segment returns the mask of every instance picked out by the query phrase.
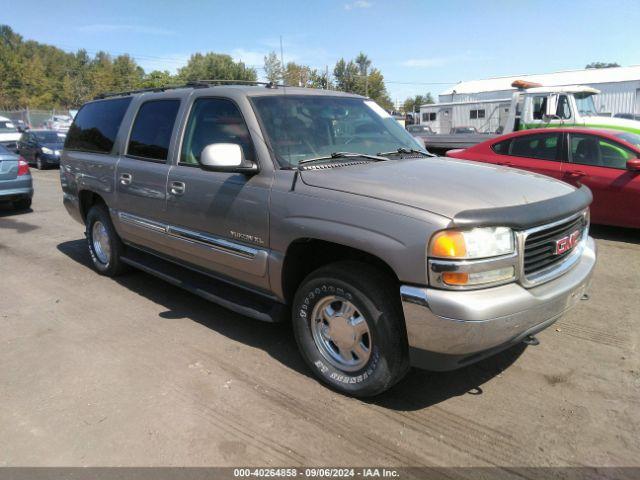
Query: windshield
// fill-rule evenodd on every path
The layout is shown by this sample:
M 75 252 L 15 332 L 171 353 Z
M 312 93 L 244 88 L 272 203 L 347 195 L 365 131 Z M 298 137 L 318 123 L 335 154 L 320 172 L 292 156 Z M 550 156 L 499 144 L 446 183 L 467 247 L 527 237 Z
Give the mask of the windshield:
M 575 94 L 576 105 L 580 115 L 585 116 L 594 116 L 598 115 L 598 113 L 594 103 L 593 94 Z
M 617 133 L 616 136 L 625 141 L 635 146 L 640 148 L 640 135 L 634 133 L 628 132 L 620 132 L 622 133 Z
M 50 143 L 64 143 L 64 137 L 56 132 L 50 131 L 44 131 L 42 132 L 33 132 L 33 133 L 39 142 Z
M 330 155 L 335 152 L 348 152 L 375 155 L 380 152 L 395 151 L 399 148 L 424 151 L 424 147 L 417 142 L 395 119 L 373 101 L 359 98 L 303 95 L 274 95 L 253 98 L 253 102 L 271 146 L 281 166 L 286 167 L 297 166 L 302 160 Z
M 12 132 L 16 132 L 18 131 L 14 124 L 8 121 L 0 121 L 0 132 L 5 132 L 3 133 Z

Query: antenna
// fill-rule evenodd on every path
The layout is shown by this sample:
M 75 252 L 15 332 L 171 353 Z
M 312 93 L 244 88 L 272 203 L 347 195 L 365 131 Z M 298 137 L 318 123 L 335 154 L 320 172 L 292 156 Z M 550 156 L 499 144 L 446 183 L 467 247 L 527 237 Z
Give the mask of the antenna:
M 283 52 L 283 44 L 282 35 L 280 35 L 280 52 L 281 70 L 283 89 L 283 96 L 287 97 L 286 96 L 286 82 L 284 77 L 285 73 L 285 68 Z M 287 151 L 289 164 L 289 168 L 293 168 L 291 161 L 290 146 L 288 141 L 287 143 Z M 292 190 L 295 183 L 298 175 L 298 171 L 296 168 L 292 185 Z M 288 109 L 285 108 L 285 115 L 288 115 Z

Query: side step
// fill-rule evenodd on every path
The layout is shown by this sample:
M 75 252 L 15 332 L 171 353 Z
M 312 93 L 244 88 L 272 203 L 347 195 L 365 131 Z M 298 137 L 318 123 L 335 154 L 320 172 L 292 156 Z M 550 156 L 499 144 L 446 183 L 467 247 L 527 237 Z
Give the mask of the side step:
M 280 322 L 286 320 L 288 309 L 285 305 L 258 294 L 227 283 L 200 272 L 188 268 L 129 246 L 126 251 L 126 255 L 120 258 L 123 262 L 135 268 L 148 273 L 230 310 L 255 319 L 268 322 Z

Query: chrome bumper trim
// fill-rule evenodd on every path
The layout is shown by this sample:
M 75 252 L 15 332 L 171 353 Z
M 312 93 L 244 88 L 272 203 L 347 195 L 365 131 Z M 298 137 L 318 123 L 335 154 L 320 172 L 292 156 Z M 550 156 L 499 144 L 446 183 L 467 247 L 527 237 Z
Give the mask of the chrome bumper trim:
M 497 347 L 519 337 L 522 333 L 535 328 L 550 325 L 576 304 L 588 288 L 596 260 L 596 246 L 592 238 L 588 237 L 584 243 L 580 258 L 564 275 L 532 288 L 527 288 L 515 283 L 480 290 L 464 291 L 454 291 L 404 285 L 400 287 L 400 292 L 410 348 L 449 355 L 470 355 Z

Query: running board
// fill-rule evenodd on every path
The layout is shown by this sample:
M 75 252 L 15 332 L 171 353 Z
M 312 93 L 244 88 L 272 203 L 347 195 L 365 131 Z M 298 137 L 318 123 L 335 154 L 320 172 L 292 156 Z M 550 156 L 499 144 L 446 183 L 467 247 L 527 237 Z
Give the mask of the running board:
M 122 262 L 168 282 L 173 285 L 181 288 L 239 314 L 247 316 L 257 320 L 269 322 L 281 322 L 287 318 L 287 307 L 283 304 L 247 290 L 232 285 L 207 275 L 134 248 L 128 247 L 126 251 L 126 255 L 121 257 Z

